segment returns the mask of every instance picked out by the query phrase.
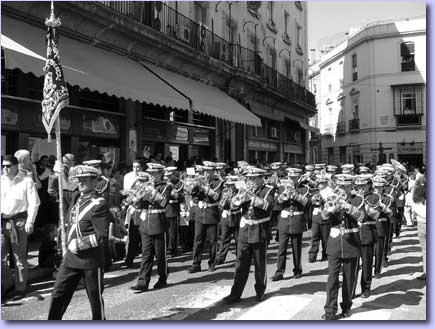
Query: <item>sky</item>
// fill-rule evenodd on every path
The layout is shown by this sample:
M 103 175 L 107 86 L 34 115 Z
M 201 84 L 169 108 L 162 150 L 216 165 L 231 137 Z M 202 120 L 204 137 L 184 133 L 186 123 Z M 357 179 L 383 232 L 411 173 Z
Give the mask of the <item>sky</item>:
M 319 49 L 326 44 L 336 44 L 345 38 L 345 33 L 351 27 L 376 21 L 409 17 L 424 16 L 426 13 L 426 1 L 360 1 L 356 2 L 350 1 L 331 1 L 309 0 L 308 5 L 308 49 Z

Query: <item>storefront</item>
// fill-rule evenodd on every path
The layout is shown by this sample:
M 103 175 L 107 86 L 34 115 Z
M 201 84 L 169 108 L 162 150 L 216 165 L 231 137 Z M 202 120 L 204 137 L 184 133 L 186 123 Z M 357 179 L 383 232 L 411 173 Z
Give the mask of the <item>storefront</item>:
M 278 161 L 279 151 L 279 144 L 276 142 L 266 141 L 262 140 L 248 139 L 248 143 L 249 161 L 250 163 L 254 163 L 258 160 L 261 162 L 271 163 L 272 162 Z
M 423 163 L 423 156 L 425 152 L 424 143 L 420 142 L 416 142 L 412 143 L 397 143 L 397 148 L 398 162 L 407 162 L 410 167 L 414 166 L 415 167 L 420 167 Z
M 304 161 L 304 150 L 302 146 L 301 145 L 289 144 L 284 144 L 283 147 L 285 161 L 291 165 L 298 164 L 302 164 Z

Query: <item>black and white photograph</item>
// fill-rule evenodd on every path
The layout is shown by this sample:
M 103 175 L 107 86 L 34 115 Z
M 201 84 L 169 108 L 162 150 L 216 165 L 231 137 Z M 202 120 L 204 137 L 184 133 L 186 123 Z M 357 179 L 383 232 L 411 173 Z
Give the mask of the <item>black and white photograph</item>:
M 310 1 L 1 1 L 1 320 L 161 320 L 170 322 L 222 320 L 235 321 L 427 321 L 426 245 L 427 151 L 428 94 L 426 86 L 428 4 L 424 1 Z

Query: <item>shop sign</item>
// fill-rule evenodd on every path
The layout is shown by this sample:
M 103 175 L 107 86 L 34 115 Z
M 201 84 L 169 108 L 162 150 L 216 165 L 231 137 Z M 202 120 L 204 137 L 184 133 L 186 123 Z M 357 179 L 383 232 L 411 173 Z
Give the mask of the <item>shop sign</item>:
M 85 114 L 84 113 L 82 117 L 83 123 L 83 130 L 89 133 L 91 132 L 94 134 L 115 135 L 119 135 L 119 123 L 114 120 L 113 118 L 109 118 L 101 115 L 100 116 Z
M 65 117 L 67 116 L 61 114 L 60 117 L 60 124 L 61 130 L 67 131 L 70 130 L 71 126 L 71 120 L 69 117 Z M 42 113 L 39 112 L 37 116 L 37 125 L 39 126 L 43 126 L 42 121 Z
M 302 154 L 302 147 L 297 145 L 288 144 L 284 144 L 284 153 L 293 153 Z
M 422 154 L 423 152 L 423 143 L 412 143 L 414 144 L 408 143 L 403 144 L 398 144 L 397 147 L 397 153 L 400 154 Z
M 251 149 L 259 150 L 272 151 L 277 151 L 278 148 L 276 143 L 272 143 L 264 141 L 259 141 L 249 140 L 248 143 L 248 148 Z
M 179 147 L 177 146 L 171 146 L 173 145 L 169 146 L 169 151 L 173 160 L 178 161 L 179 159 Z
M 209 145 L 210 141 L 209 132 L 209 130 L 201 129 L 194 129 L 193 132 L 193 143 L 196 144 L 204 144 Z
M 17 125 L 18 119 L 18 111 L 15 109 L 2 107 L 2 111 L 1 116 L 2 124 L 13 126 Z
M 184 127 L 180 127 L 174 126 L 176 127 L 168 126 L 168 139 L 172 141 L 178 142 L 182 142 L 187 143 L 189 138 L 189 133 L 188 128 Z

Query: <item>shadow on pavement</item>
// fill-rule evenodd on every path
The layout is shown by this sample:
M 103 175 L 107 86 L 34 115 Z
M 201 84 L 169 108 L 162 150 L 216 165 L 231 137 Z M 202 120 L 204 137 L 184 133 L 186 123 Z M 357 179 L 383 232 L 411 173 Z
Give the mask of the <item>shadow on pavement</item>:
M 199 272 L 200 276 L 196 277 L 192 277 L 186 280 L 178 282 L 177 285 L 183 285 L 199 283 L 204 282 L 211 282 L 209 283 L 216 282 L 222 280 L 230 280 L 234 278 L 234 273 L 230 272 L 221 272 L 217 271 L 212 273 L 213 274 L 203 275 L 205 274 Z M 195 275 L 196 273 L 194 274 L 189 274 L 191 275 Z
M 386 277 L 390 276 L 392 277 L 397 275 L 410 274 L 416 272 L 421 272 L 423 268 L 421 264 L 420 266 L 406 266 L 402 267 L 392 270 L 388 270 L 388 267 L 386 272 L 382 274 L 382 277 Z
M 422 261 L 422 257 L 418 256 L 407 256 L 399 259 L 389 260 L 388 262 L 388 266 L 390 266 L 402 264 L 417 264 L 421 262 Z
M 413 239 L 408 239 L 402 240 L 399 242 L 393 242 L 393 246 L 397 247 L 398 246 L 412 246 L 417 245 L 419 244 L 419 240 L 417 238 Z
M 313 294 L 317 292 L 325 292 L 326 290 L 326 280 L 321 282 L 317 281 L 309 282 L 284 288 L 280 288 L 280 290 L 274 294 L 286 295 L 299 294 Z
M 408 291 L 414 289 L 422 289 L 426 284 L 426 282 L 415 278 L 414 278 L 407 280 L 403 279 L 399 280 L 383 285 L 377 287 L 371 291 L 371 295 L 377 295 L 386 293 L 390 292 L 401 291 Z

